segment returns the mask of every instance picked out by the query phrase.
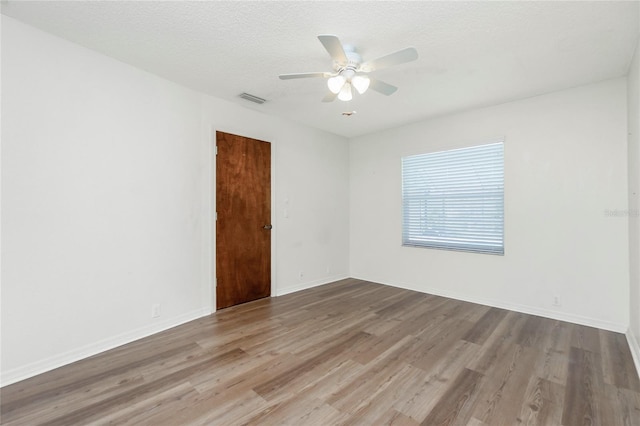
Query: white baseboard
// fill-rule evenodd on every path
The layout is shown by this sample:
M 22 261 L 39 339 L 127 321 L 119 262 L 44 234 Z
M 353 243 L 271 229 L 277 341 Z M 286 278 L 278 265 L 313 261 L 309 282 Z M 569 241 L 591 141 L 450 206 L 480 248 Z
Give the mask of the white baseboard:
M 5 386 L 97 354 L 185 323 L 210 314 L 212 309 L 202 308 L 188 313 L 90 344 L 83 347 L 42 360 L 14 369 L 2 372 L 0 376 L 0 386 Z M 509 302 L 478 298 L 471 298 L 466 295 L 434 288 L 420 289 L 406 283 L 392 282 L 362 277 L 355 278 L 391 286 L 450 298 L 544 317 L 603 329 L 618 332 L 625 333 L 637 371 L 640 375 L 640 348 L 636 339 L 626 325 L 604 321 L 596 319 L 552 311 L 540 308 L 515 304 Z M 348 278 L 348 274 L 341 274 L 280 289 L 276 289 L 275 296 L 281 296 Z
M 640 378 L 640 347 L 635 337 L 631 331 L 631 329 L 627 329 L 626 336 L 627 340 L 634 362 L 636 368 L 636 372 Z
M 156 322 L 154 324 L 146 326 L 115 336 L 98 341 L 73 350 L 38 361 L 10 370 L 2 372 L 0 378 L 0 385 L 5 386 L 34 376 L 97 354 L 117 347 L 185 323 L 207 315 L 209 315 L 210 308 L 203 308 L 171 318 Z
M 417 288 L 416 286 L 396 281 L 392 282 L 361 277 L 353 277 L 355 278 L 420 292 L 493 307 L 539 316 L 543 317 L 592 327 L 622 333 L 627 331 L 628 325 L 616 323 L 588 317 L 550 310 L 533 306 L 516 304 L 508 301 L 470 297 L 468 295 L 436 288 Z
M 275 292 L 275 296 L 281 296 L 292 293 L 315 287 L 333 282 L 344 279 L 349 278 L 348 274 L 341 274 L 323 278 L 318 280 L 307 282 L 296 285 L 283 288 L 277 288 Z
M 200 309 L 175 317 L 161 321 L 112 337 L 60 354 L 13 369 L 0 372 L 0 386 L 5 386 L 83 359 L 151 335 L 213 313 L 216 310 L 210 307 Z M 276 290 L 275 297 L 311 288 L 343 279 L 348 278 L 347 274 L 342 274 L 323 278 L 318 280 L 302 283 L 298 285 Z

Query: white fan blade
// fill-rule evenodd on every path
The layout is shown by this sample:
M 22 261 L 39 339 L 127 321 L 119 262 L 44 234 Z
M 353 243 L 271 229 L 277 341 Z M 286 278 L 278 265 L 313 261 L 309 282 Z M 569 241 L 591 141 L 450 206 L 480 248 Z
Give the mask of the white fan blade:
M 418 56 L 417 50 L 412 46 L 370 61 L 365 62 L 360 66 L 360 70 L 364 72 L 369 72 L 416 60 Z
M 291 79 L 304 78 L 327 78 L 332 76 L 332 74 L 327 72 L 312 72 L 308 73 L 299 73 L 283 74 L 279 75 L 279 78 L 283 80 Z
M 331 92 L 329 92 L 322 100 L 322 102 L 333 102 L 337 96 L 338 95 Z
M 381 81 L 370 77 L 370 83 L 369 88 L 387 96 L 391 95 L 398 89 L 397 87 Z
M 348 60 L 343 47 L 340 41 L 337 36 L 333 35 L 319 35 L 318 38 L 332 58 L 339 64 L 343 65 L 347 64 Z

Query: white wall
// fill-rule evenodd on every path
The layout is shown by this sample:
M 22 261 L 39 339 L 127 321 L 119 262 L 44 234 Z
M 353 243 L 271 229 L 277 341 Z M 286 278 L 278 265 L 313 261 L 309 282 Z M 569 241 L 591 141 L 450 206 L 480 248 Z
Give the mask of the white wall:
M 348 147 L 345 139 L 300 126 L 195 92 L 2 16 L 2 227 L 1 380 L 4 385 L 211 312 L 214 305 L 211 277 L 214 254 L 212 247 L 213 178 L 212 137 L 215 129 L 273 141 L 274 243 L 274 293 L 280 294 L 346 276 L 348 272 Z M 151 319 L 151 305 L 161 303 L 162 317 Z M 291 206 L 288 220 L 279 216 L 287 197 Z
M 193 166 L 200 159 L 200 95 L 2 16 L 3 117 L 2 140 L 2 382 L 51 367 L 182 320 L 202 315 L 207 307 L 201 302 L 200 249 L 200 171 Z M 151 320 L 151 306 L 156 302 L 162 305 L 162 317 Z
M 629 248 L 630 270 L 630 330 L 628 334 L 630 343 L 638 371 L 640 371 L 640 348 L 637 344 L 640 340 L 640 40 L 639 38 L 627 79 L 628 123 L 628 150 L 629 190 L 628 194 L 629 206 Z
M 626 217 L 605 217 L 605 210 L 626 210 L 627 203 L 626 83 L 622 78 L 524 100 L 439 118 L 355 139 L 350 142 L 351 231 L 350 240 L 350 260 L 351 276 L 383 283 L 620 331 L 625 331 L 629 320 L 628 291 L 629 264 Z M 401 247 L 401 156 L 448 149 L 481 143 L 501 136 L 505 138 L 505 256 L 497 256 L 405 247 Z M 555 294 L 561 298 L 562 307 L 551 306 Z

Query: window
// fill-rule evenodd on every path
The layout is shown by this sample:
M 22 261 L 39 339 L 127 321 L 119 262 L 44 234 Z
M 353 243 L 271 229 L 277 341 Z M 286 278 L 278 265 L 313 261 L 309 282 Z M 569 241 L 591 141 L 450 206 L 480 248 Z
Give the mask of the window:
M 403 245 L 504 255 L 504 140 L 498 142 L 467 148 L 403 157 L 402 164 Z

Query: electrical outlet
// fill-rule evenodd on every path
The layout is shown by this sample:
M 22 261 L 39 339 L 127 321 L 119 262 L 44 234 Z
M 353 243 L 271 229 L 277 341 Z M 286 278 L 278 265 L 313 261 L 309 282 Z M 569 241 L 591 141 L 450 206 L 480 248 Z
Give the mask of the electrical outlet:
M 299 274 L 299 279 L 303 279 L 304 278 L 304 274 L 303 271 L 300 271 Z
M 562 306 L 561 300 L 560 296 L 556 295 L 553 298 L 553 306 L 559 307 Z
M 152 318 L 156 318 L 160 317 L 161 313 L 161 305 L 159 304 L 153 304 L 152 307 L 152 312 L 151 314 Z

